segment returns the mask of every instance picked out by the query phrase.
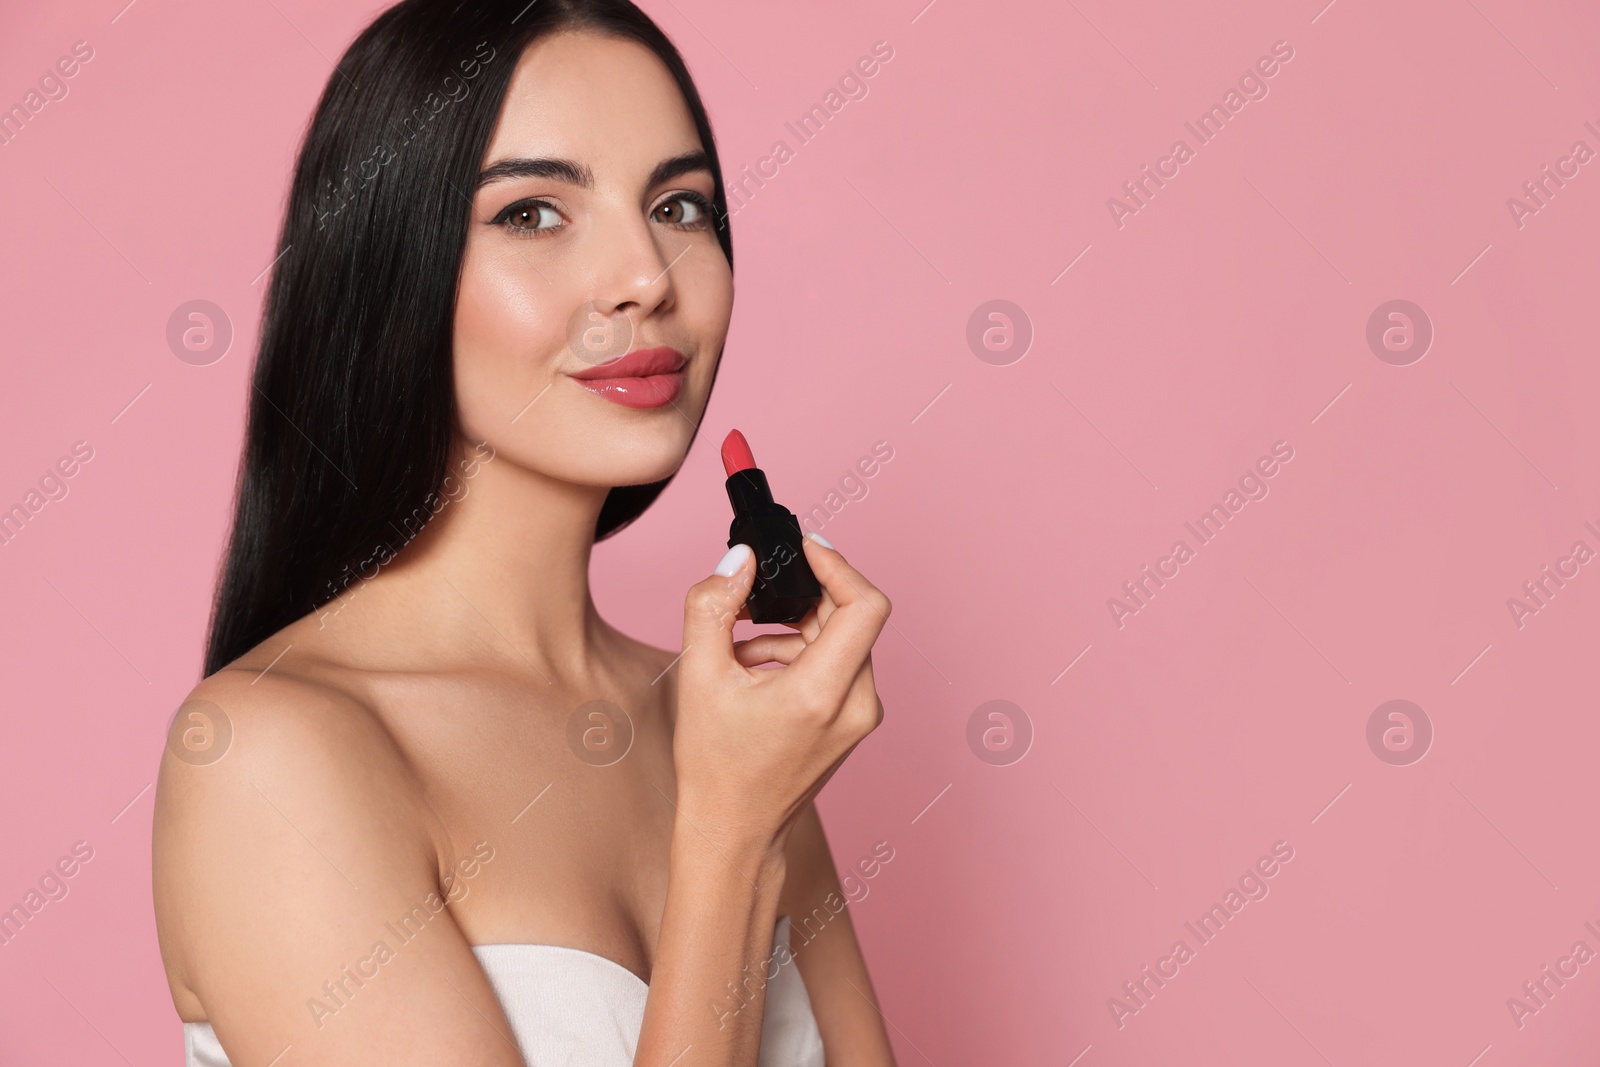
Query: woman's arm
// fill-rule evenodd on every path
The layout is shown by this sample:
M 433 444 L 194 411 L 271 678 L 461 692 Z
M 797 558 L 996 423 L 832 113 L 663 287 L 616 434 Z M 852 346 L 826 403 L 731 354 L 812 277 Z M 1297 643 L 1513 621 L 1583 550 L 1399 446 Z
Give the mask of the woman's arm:
M 199 767 L 165 753 L 160 771 L 154 827 L 154 894 L 161 944 L 175 988 L 194 992 L 235 1067 L 373 1064 L 425 1067 L 446 1063 L 490 1067 L 525 1067 L 493 989 L 447 907 L 440 886 L 440 846 L 405 765 L 371 715 L 348 699 L 273 672 L 252 685 L 249 676 L 226 670 L 202 683 L 194 695 L 224 708 L 234 734 L 222 759 Z
M 791 835 L 786 852 L 788 877 L 783 904 L 791 919 L 790 945 L 803 978 L 829 1061 L 859 1067 L 896 1067 L 884 1022 L 853 925 L 822 823 L 813 803 L 802 816 Z M 840 910 L 835 915 L 829 907 L 830 897 Z
M 765 988 L 739 994 L 749 1000 L 741 1011 L 729 988 L 738 988 L 748 974 L 759 974 L 772 954 L 773 932 L 785 876 L 784 853 L 760 837 L 723 834 L 680 808 L 674 827 L 667 898 L 635 1064 L 656 1067 L 688 1064 L 755 1065 L 759 1054 Z
M 824 592 L 817 608 L 792 635 L 772 635 L 736 645 L 731 632 L 756 576 L 753 555 L 745 545 L 731 551 L 712 577 L 694 586 L 685 602 L 684 649 L 678 660 L 673 744 L 678 796 L 667 900 L 635 1063 L 655 1067 L 692 1063 L 699 1067 L 756 1067 L 774 930 L 792 840 L 814 886 L 827 881 L 815 873 L 814 841 L 807 845 L 805 824 L 817 792 L 884 715 L 873 682 L 869 651 L 891 611 L 888 599 L 832 549 L 806 538 L 803 548 Z M 848 1043 L 861 1026 L 834 1009 L 829 1026 Z M 853 972 L 836 944 L 828 954 L 836 974 L 865 977 L 864 966 Z M 734 1012 L 726 1010 L 730 994 L 748 989 L 749 1002 Z M 765 660 L 783 663 L 779 670 L 754 669 Z
M 703 1033 L 682 1043 L 683 1063 L 695 1062 L 695 1055 L 720 1056 L 733 1063 L 756 1062 L 766 982 L 772 959 L 772 932 L 778 913 L 791 915 L 790 949 L 801 972 L 829 1060 L 859 1067 L 896 1067 L 884 1025 L 853 927 L 815 803 L 806 805 L 781 852 L 765 854 L 752 843 L 710 839 L 681 815 L 676 822 L 668 898 L 650 990 L 659 1014 L 648 1017 L 664 1033 Z M 641 1032 L 640 1050 L 649 1050 L 658 1040 L 654 1033 Z M 751 881 L 742 885 L 741 870 Z

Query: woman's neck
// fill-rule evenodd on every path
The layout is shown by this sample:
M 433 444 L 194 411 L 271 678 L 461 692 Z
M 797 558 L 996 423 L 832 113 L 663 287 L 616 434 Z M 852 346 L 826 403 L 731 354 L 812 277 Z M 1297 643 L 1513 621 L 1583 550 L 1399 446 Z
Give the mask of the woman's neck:
M 490 460 L 468 453 L 469 474 L 456 462 L 431 518 L 374 578 L 354 581 L 344 595 L 323 609 L 323 630 L 359 619 L 359 637 L 350 626 L 350 638 L 385 661 L 450 664 L 500 662 L 512 670 L 531 670 L 548 682 L 584 683 L 616 644 L 616 633 L 598 616 L 589 590 L 588 569 L 596 522 L 608 489 L 559 481 L 515 464 L 502 454 Z

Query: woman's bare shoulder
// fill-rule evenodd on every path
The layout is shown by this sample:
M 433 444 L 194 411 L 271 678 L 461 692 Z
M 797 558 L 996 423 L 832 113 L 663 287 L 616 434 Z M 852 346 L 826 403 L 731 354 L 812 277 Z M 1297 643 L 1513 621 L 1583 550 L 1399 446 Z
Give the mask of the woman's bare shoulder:
M 173 781 L 197 784 L 246 771 L 247 765 L 288 774 L 340 768 L 351 762 L 382 758 L 388 736 L 380 717 L 354 686 L 340 684 L 339 665 L 300 657 L 282 663 L 255 663 L 259 656 L 254 651 L 199 682 L 185 698 L 175 717 L 163 758 L 162 772 L 214 768 L 220 773 L 201 775 L 192 772 L 167 776 Z
M 296 669 L 281 662 L 264 671 L 248 656 L 196 684 L 175 715 L 158 772 L 153 831 L 153 888 L 160 941 L 180 1013 L 185 1015 L 184 990 L 199 990 L 205 967 L 196 946 L 211 948 L 228 935 L 231 909 L 245 900 L 290 899 L 316 873 L 342 884 L 379 870 L 396 883 L 417 889 L 437 879 L 442 833 L 410 769 L 379 716 L 354 687 L 339 684 L 339 671 Z
M 268 643 L 197 683 L 180 706 L 169 730 L 157 782 L 156 827 L 186 815 L 182 807 L 191 800 L 225 807 L 230 798 L 274 800 L 279 795 L 290 801 L 307 791 L 332 792 L 348 803 L 415 816 L 423 815 L 417 779 L 376 708 L 341 663 L 324 656 L 273 657 Z

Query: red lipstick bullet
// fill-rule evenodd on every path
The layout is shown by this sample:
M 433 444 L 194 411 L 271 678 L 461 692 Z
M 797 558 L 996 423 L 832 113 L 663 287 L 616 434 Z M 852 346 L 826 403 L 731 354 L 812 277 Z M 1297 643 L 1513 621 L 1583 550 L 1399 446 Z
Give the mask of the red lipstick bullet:
M 730 476 L 741 470 L 755 468 L 754 458 L 747 441 L 739 430 L 735 429 L 728 434 L 721 448 L 721 454 L 725 468 L 725 473 Z
M 800 523 L 793 513 L 774 501 L 765 473 L 756 466 L 751 449 L 741 432 L 735 429 L 723 441 L 721 453 L 727 475 L 726 487 L 734 513 L 727 546 L 743 543 L 751 546 L 757 561 L 757 575 L 746 603 L 752 623 L 791 623 L 801 621 L 821 597 L 821 588 L 804 555 Z

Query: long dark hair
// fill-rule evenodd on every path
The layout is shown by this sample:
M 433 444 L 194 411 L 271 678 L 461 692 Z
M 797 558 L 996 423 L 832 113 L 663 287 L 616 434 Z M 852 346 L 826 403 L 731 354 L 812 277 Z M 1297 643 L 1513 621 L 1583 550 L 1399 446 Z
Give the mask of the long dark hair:
M 400 524 L 436 509 L 458 431 L 452 367 L 452 327 L 460 268 L 478 172 L 518 59 L 531 42 L 561 30 L 585 30 L 637 41 L 657 55 L 676 80 L 712 165 L 717 236 L 731 266 L 732 249 L 724 188 L 712 130 L 695 86 L 675 46 L 643 12 L 627 0 L 405 0 L 381 14 L 349 47 L 324 89 L 299 153 L 266 300 L 231 528 L 212 611 L 203 673 L 214 673 L 284 626 L 325 604 L 341 591 L 335 581 L 410 540 Z M 596 540 L 614 534 L 642 513 L 672 479 L 611 489 L 597 520 Z

